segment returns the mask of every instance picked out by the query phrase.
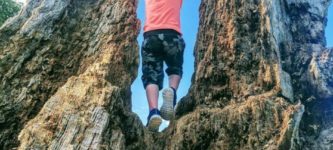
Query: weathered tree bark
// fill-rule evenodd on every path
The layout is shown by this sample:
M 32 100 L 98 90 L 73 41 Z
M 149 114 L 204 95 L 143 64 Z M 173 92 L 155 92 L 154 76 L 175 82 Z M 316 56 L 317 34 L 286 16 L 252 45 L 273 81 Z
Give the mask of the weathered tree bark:
M 146 130 L 137 116 L 131 112 L 130 85 L 137 74 L 138 62 L 138 48 L 136 40 L 139 30 L 139 26 L 135 11 L 137 5 L 135 0 L 80 0 L 43 0 L 30 2 L 15 19 L 0 29 L 0 106 L 0 146 L 7 149 L 17 146 L 21 149 L 333 149 L 333 130 L 333 50 L 325 47 L 325 32 L 327 9 L 332 0 L 322 0 L 315 2 L 308 0 L 296 1 L 292 0 L 202 0 L 200 8 L 200 25 L 195 52 L 195 69 L 189 94 L 178 104 L 176 118 L 170 123 L 170 127 L 161 133 L 152 133 Z
M 196 69 L 190 93 L 183 101 L 178 109 L 179 118 L 170 130 L 173 135 L 171 142 L 165 146 L 188 148 L 250 149 L 333 149 L 332 131 L 333 101 L 333 58 L 332 49 L 325 49 L 325 31 L 327 10 L 331 0 L 314 1 L 306 0 L 297 1 L 235 0 L 225 0 L 215 1 L 203 0 L 200 9 L 200 26 L 195 54 L 196 64 Z
M 128 119 L 125 118 L 131 115 L 130 94 L 130 86 L 137 74 L 138 58 L 138 48 L 136 40 L 140 26 L 136 16 L 136 0 L 98 0 L 79 0 L 43 0 L 37 1 L 31 0 L 15 19 L 2 27 L 0 31 L 0 142 L 2 150 L 18 145 L 18 133 L 22 132 L 19 137 L 21 149 L 40 148 L 61 149 L 70 145 L 74 147 L 91 148 L 102 146 L 102 139 L 109 138 L 111 134 L 117 134 L 121 137 L 128 139 L 132 138 L 123 135 L 120 131 L 125 131 L 124 127 L 139 118 L 133 116 Z M 126 142 L 122 139 L 115 138 L 104 142 Z
M 331 1 L 323 0 L 316 2 L 304 0 L 300 1 L 244 1 L 240 0 L 230 1 L 207 1 L 202 2 L 200 10 L 200 27 L 195 54 L 196 62 L 196 71 L 190 93 L 180 106 L 186 106 L 178 109 L 179 114 L 187 113 L 184 109 L 193 111 L 185 117 L 181 117 L 178 122 L 193 120 L 198 120 L 192 118 L 202 118 L 202 122 L 190 123 L 192 127 L 186 126 L 181 127 L 185 132 L 180 131 L 179 135 L 181 140 L 176 138 L 180 145 L 199 146 L 227 149 L 318 149 L 321 144 L 323 149 L 331 149 L 333 145 L 328 142 L 333 140 L 329 135 L 332 127 L 332 97 L 333 88 L 332 67 L 332 50 L 326 49 L 324 33 L 326 22 L 327 9 Z M 202 128 L 211 129 L 196 135 L 194 130 Z M 206 126 L 214 125 L 218 130 Z M 183 138 L 187 135 L 191 135 L 190 138 Z M 203 116 L 209 116 L 206 121 Z M 211 108 L 216 108 L 212 113 Z M 179 132 L 178 126 L 175 130 Z M 324 143 L 322 139 L 327 139 Z M 317 138 L 320 133 L 321 137 Z

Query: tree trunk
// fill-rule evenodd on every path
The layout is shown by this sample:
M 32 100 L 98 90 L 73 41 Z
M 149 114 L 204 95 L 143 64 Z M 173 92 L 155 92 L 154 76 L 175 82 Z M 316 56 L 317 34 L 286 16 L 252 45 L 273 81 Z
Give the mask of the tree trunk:
M 202 0 L 200 8 L 200 24 L 195 51 L 195 71 L 189 93 L 179 102 L 175 118 L 167 129 L 160 133 L 149 132 L 141 122 L 137 115 L 131 112 L 130 87 L 137 74 L 139 51 L 136 39 L 140 26 L 136 16 L 137 0 L 56 0 L 41 0 L 29 2 L 17 16 L 0 29 L 0 120 L 0 147 L 7 149 L 17 147 L 21 149 L 254 149 L 333 149 L 333 49 L 326 48 L 325 31 L 327 11 L 331 0 L 321 0 L 314 2 L 310 0 L 290 1 L 280 0 Z

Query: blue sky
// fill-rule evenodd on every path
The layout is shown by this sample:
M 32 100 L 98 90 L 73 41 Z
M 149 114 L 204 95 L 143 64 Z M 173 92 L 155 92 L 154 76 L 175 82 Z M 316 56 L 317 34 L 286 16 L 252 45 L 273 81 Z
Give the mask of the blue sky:
M 183 37 L 186 43 L 186 47 L 184 55 L 184 74 L 178 92 L 178 102 L 180 98 L 186 95 L 190 86 L 191 82 L 191 77 L 194 71 L 194 58 L 193 53 L 196 37 L 198 26 L 199 20 L 199 11 L 200 0 L 184 0 L 182 9 L 181 14 L 182 27 Z M 138 114 L 145 125 L 147 121 L 148 111 L 148 103 L 146 99 L 145 92 L 141 80 L 141 74 L 142 76 L 141 67 L 141 62 L 138 72 L 139 73 L 137 78 L 134 82 L 132 86 L 132 111 Z M 328 18 L 328 22 L 326 30 L 327 46 L 329 47 L 333 47 L 333 5 L 331 5 L 329 11 Z M 138 17 L 141 21 L 142 27 L 144 22 L 144 0 L 139 0 L 139 6 L 137 11 L 138 13 Z M 142 33 L 143 35 L 143 31 L 141 30 L 138 40 L 140 47 L 143 40 Z M 160 129 L 161 130 L 167 126 L 168 122 L 164 121 Z M 167 78 L 165 76 L 164 83 L 164 87 L 168 86 L 167 82 Z M 161 107 L 162 101 L 161 95 L 158 102 Z
M 326 34 L 325 32 L 327 43 L 327 47 L 333 47 L 333 4 L 331 4 L 330 8 L 329 6 L 328 17 L 328 23 L 326 29 Z

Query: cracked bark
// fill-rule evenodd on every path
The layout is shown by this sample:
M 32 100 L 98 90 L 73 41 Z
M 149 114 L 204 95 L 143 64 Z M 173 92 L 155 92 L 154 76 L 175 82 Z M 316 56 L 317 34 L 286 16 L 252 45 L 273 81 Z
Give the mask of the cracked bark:
M 170 127 L 160 133 L 152 133 L 146 130 L 137 115 L 131 112 L 130 86 L 137 74 L 138 64 L 138 46 L 136 40 L 139 29 L 139 23 L 135 13 L 137 2 L 133 0 L 102 0 L 98 1 L 88 0 L 79 1 L 71 0 L 31 1 L 15 18 L 0 29 L 0 131 L 0 147 L 6 149 L 16 147 L 20 149 L 332 149 L 332 117 L 329 113 L 333 108 L 333 68 L 332 49 L 326 48 L 324 33 L 327 11 L 331 0 L 321 0 L 315 3 L 309 0 L 293 1 L 279 0 L 275 1 L 261 0 L 202 0 L 200 8 L 200 24 L 195 51 L 195 69 L 190 90 L 187 96 L 182 99 L 178 106 L 176 120 L 170 123 Z

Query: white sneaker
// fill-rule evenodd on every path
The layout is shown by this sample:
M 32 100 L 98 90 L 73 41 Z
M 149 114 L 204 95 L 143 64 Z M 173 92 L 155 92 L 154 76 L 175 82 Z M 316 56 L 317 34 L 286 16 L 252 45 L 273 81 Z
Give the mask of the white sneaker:
M 161 117 L 166 120 L 171 120 L 173 118 L 174 114 L 174 107 L 176 104 L 176 94 L 174 89 L 172 88 L 168 88 L 164 89 L 162 93 L 163 97 L 163 103 L 161 109 Z

